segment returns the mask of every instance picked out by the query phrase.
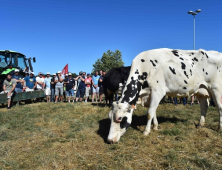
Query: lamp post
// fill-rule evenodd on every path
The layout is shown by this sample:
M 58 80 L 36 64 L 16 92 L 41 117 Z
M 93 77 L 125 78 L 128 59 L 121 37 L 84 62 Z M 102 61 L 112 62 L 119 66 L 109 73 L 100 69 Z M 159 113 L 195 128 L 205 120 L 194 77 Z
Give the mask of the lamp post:
M 201 9 L 196 10 L 195 12 L 191 11 L 188 11 L 188 14 L 192 14 L 194 17 L 194 51 L 195 49 L 195 15 L 197 15 L 197 13 L 201 12 Z

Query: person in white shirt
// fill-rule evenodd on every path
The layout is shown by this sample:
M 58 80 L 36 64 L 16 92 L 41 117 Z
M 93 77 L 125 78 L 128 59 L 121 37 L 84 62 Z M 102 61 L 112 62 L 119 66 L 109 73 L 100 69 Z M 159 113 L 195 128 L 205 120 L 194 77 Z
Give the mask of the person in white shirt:
M 45 91 L 47 102 L 50 102 L 51 91 L 50 86 L 51 88 L 51 79 L 50 74 L 48 71 L 45 80 L 44 78 L 45 87 Z
M 44 82 L 44 78 L 42 77 L 43 75 L 40 71 L 38 75 L 40 76 L 36 77 L 37 87 L 36 86 L 37 90 L 44 90 L 45 83 Z
M 59 97 L 60 97 L 60 101 L 63 102 L 63 92 L 64 88 L 63 90 L 64 77 L 61 73 L 61 71 L 58 71 L 58 73 L 56 77 L 55 78 L 55 84 L 56 82 L 55 89 L 55 94 L 56 98 L 55 103 L 57 103 Z

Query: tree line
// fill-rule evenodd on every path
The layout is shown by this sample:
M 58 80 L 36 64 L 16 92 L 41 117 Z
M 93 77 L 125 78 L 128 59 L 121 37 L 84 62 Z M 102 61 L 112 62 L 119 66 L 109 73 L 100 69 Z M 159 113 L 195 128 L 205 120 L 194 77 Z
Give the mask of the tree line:
M 97 59 L 93 65 L 92 73 L 94 73 L 96 71 L 103 70 L 107 72 L 108 71 L 113 68 L 124 66 L 124 63 L 122 59 L 122 55 L 121 51 L 117 50 L 114 51 L 116 52 L 110 51 L 112 50 L 108 50 L 108 51 L 103 53 L 102 57 Z M 74 78 L 78 76 L 78 74 L 74 73 L 72 73 L 72 75 Z

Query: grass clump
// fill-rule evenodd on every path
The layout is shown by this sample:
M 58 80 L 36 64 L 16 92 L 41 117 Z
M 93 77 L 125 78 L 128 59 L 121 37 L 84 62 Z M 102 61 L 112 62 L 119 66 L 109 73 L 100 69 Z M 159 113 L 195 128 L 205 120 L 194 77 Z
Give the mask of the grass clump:
M 177 156 L 175 150 L 171 149 L 165 157 L 167 161 L 168 160 L 171 162 L 173 162 L 177 160 Z
M 175 136 L 177 136 L 181 134 L 181 131 L 179 129 L 175 128 L 176 129 L 164 130 L 163 133 L 164 135 Z
M 207 158 L 209 159 L 205 158 L 199 156 L 195 156 L 194 160 L 192 161 L 199 167 L 205 169 L 215 169 L 216 167 L 210 162 L 209 158 Z

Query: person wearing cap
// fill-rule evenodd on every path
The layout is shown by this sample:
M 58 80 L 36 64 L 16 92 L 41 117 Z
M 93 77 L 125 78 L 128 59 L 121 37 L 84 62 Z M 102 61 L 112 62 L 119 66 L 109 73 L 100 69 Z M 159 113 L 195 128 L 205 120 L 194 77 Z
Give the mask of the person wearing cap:
M 19 92 L 23 92 L 23 83 L 25 82 L 22 77 L 22 76 L 19 75 L 19 70 L 17 69 L 15 69 L 14 73 L 16 73 L 12 76 L 12 80 L 13 78 L 17 83 L 15 88 L 15 92 L 18 93 Z
M 47 102 L 50 102 L 51 90 L 50 88 L 51 84 L 51 79 L 50 74 L 48 71 L 46 77 L 44 80 L 45 87 L 45 91 Z
M 25 77 L 29 76 L 29 72 L 25 72 Z M 24 79 L 24 78 L 23 77 L 23 79 Z
M 34 91 L 34 89 L 35 89 L 37 85 L 36 78 L 34 76 L 34 72 L 32 72 L 31 71 L 30 76 L 25 77 L 24 80 L 26 83 L 25 91 L 27 92 L 28 91 Z
M 97 96 L 99 98 L 98 94 L 99 96 L 99 89 L 98 84 L 100 76 L 98 74 L 98 70 L 97 72 L 96 70 L 95 75 L 92 76 L 92 91 L 93 93 L 92 98 L 92 102 L 94 102 L 94 97 L 96 94 L 96 103 L 97 101 Z
M 31 72 L 27 66 L 23 71 L 25 73 L 26 73 L 30 74 Z
M 55 78 L 55 84 L 56 82 L 55 89 L 55 94 L 56 98 L 55 103 L 57 103 L 59 97 L 60 97 L 60 101 L 63 102 L 63 86 L 64 82 L 63 84 L 64 78 L 64 77 L 61 73 L 61 71 L 58 71 L 58 73 L 56 77 Z
M 55 81 L 56 73 L 53 73 L 53 76 L 51 80 L 51 102 L 52 102 L 56 101 L 54 100 L 55 92 L 55 83 L 56 85 Z
M 17 83 L 15 79 L 12 79 L 11 75 L 9 74 L 8 74 L 6 79 L 4 80 L 3 85 L 3 91 L 0 93 L 3 94 L 7 93 L 8 105 L 7 109 L 10 110 L 11 102 L 11 96 L 12 96 Z
M 79 76 L 75 78 L 75 81 L 77 81 L 78 85 L 76 96 L 76 101 L 77 103 L 79 98 L 80 98 L 80 102 L 81 102 L 83 97 L 84 97 L 85 89 L 85 85 L 86 87 L 85 82 L 85 74 L 87 73 L 80 71 L 79 74 Z
M 67 78 L 65 78 L 64 83 L 66 86 L 66 92 L 65 90 L 66 94 L 67 98 L 68 98 L 68 102 L 70 102 L 70 95 L 72 98 L 74 103 L 74 93 L 75 81 L 72 77 L 72 75 L 73 74 L 69 73 Z
M 36 77 L 37 86 L 37 90 L 44 90 L 45 83 L 44 82 L 43 73 L 39 72 L 38 77 Z
M 99 99 L 101 103 L 102 99 L 102 96 L 104 92 L 103 89 L 103 84 L 102 86 L 103 79 L 105 76 L 106 72 L 104 71 L 102 71 L 102 75 L 100 76 L 98 85 L 99 87 Z
M 90 76 L 90 73 L 87 73 L 87 78 L 85 80 L 86 87 L 85 90 L 85 101 L 86 103 L 89 96 L 89 93 L 91 89 L 92 79 Z

